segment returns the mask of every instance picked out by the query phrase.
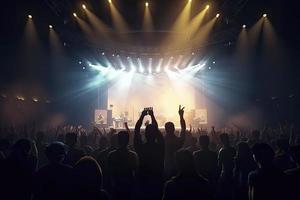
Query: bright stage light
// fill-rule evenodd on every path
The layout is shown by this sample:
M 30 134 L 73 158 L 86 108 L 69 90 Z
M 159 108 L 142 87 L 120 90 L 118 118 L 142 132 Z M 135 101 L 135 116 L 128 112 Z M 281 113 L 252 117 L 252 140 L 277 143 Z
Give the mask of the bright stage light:
M 139 68 L 139 72 L 142 73 L 144 73 L 144 69 L 141 65 Z
M 245 23 L 242 27 L 244 30 L 246 27 Z
M 54 27 L 51 25 L 49 25 L 49 29 L 52 29 Z
M 145 2 L 145 6 L 148 7 L 149 5 L 149 3 L 147 2 Z
M 109 3 L 112 3 L 112 0 L 108 0 Z
M 82 8 L 85 9 L 86 9 L 86 5 L 84 4 L 82 4 Z
M 210 6 L 208 5 L 206 5 L 206 9 L 209 9 Z
M 73 16 L 76 17 L 77 17 L 77 15 L 74 11 Z
M 32 15 L 28 15 L 28 18 L 31 19 L 32 19 Z
M 217 18 L 221 15 L 219 14 L 220 13 L 216 14 L 216 18 Z
M 189 3 L 193 2 L 191 1 L 193 0 L 189 0 Z
M 105 54 L 105 52 L 102 52 L 103 57 Z
M 267 17 L 267 14 L 266 13 L 264 14 L 263 15 L 264 18 Z

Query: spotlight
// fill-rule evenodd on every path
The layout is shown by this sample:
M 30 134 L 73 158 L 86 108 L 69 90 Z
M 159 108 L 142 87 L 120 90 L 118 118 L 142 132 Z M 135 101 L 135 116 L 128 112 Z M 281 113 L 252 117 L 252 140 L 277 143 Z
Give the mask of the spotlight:
M 51 25 L 49 25 L 49 29 L 52 29 L 54 27 Z
M 85 67 L 83 65 L 82 69 L 85 70 Z
M 145 6 L 148 7 L 149 5 L 149 3 L 147 2 L 145 2 Z
M 211 70 L 211 67 L 208 67 L 209 70 Z
M 206 9 L 209 9 L 210 6 L 208 5 L 206 5 Z
M 34 102 L 38 102 L 38 98 L 36 97 L 32 97 L 32 99 Z
M 216 14 L 216 18 L 217 18 L 221 15 L 219 14 L 220 13 Z
M 213 65 L 214 64 L 217 62 L 213 61 Z
M 244 30 L 246 27 L 245 23 L 242 27 Z
M 32 15 L 28 15 L 28 18 L 31 19 L 32 19 Z
M 158 67 L 157 69 L 156 67 L 156 72 L 159 73 L 160 71 L 160 67 Z
M 263 15 L 264 18 L 267 17 L 267 14 L 266 13 L 264 14 Z
M 105 52 L 102 52 L 102 55 L 105 55 Z
M 192 52 L 192 56 L 193 55 L 196 53 Z
M 84 4 L 82 4 L 82 8 L 85 9 L 86 9 L 86 5 Z
M 189 0 L 189 3 L 193 2 L 191 1 L 193 0 Z
M 77 15 L 74 11 L 73 16 L 76 17 L 77 17 Z
M 112 0 L 108 0 L 109 3 L 112 3 Z
M 115 55 L 116 54 L 112 54 L 113 58 Z

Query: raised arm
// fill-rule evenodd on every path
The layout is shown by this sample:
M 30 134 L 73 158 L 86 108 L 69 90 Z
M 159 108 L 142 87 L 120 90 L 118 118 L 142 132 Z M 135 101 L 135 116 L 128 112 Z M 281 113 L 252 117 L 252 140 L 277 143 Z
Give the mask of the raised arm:
M 151 119 L 151 123 L 157 127 L 158 129 L 158 124 L 156 120 L 154 115 L 153 110 L 149 110 L 148 113 L 150 115 Z
M 186 123 L 183 116 L 184 114 L 184 108 L 186 107 L 181 107 L 181 105 L 179 105 L 179 108 L 178 113 L 180 117 L 180 125 L 181 127 L 180 140 L 182 144 L 181 144 L 182 146 L 185 140 L 186 130 Z
M 181 105 L 179 105 L 179 110 L 178 111 L 180 118 L 181 133 L 181 134 L 186 132 L 186 124 L 183 116 L 184 114 L 184 108 L 186 107 L 181 107 Z
M 140 129 L 142 125 L 144 117 L 147 115 L 147 111 L 144 110 L 141 115 L 139 119 L 136 123 L 134 131 L 134 147 L 137 152 L 138 150 L 139 145 L 143 142 L 142 141 L 140 133 Z

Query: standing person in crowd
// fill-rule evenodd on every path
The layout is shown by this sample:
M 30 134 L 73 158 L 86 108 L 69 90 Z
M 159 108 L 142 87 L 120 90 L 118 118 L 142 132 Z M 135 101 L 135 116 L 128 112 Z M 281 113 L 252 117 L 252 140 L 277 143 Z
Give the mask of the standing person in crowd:
M 74 181 L 73 186 L 74 184 L 72 195 L 72 200 L 107 200 L 109 199 L 107 193 L 103 190 L 102 189 L 102 180 L 103 180 L 101 168 L 95 159 L 89 156 L 84 156 L 86 157 L 83 157 L 75 164 L 74 169 Z
M 201 150 L 194 152 L 194 156 L 195 166 L 198 173 L 203 177 L 208 180 L 210 184 L 214 187 L 216 186 L 218 176 L 218 172 L 217 153 L 210 150 L 209 147 L 210 141 L 209 136 L 205 135 L 201 135 L 199 138 L 199 143 Z
M 13 145 L 11 154 L 8 157 L 2 164 L 0 167 L 0 175 L 1 189 L 2 191 L 0 196 L 7 197 L 10 199 L 31 200 L 31 193 L 33 189 L 33 178 L 35 171 L 37 167 L 38 155 L 37 149 L 34 141 L 31 141 L 27 139 L 20 139 Z
M 227 133 L 224 133 L 220 135 L 220 141 L 222 145 L 221 149 L 219 150 L 218 159 L 218 165 L 221 170 L 221 172 L 219 180 L 219 189 L 218 194 L 219 198 L 226 199 L 231 199 L 233 194 L 233 179 L 234 159 L 236 152 L 234 148 L 230 146 L 229 137 Z
M 248 177 L 249 173 L 257 168 L 257 166 L 253 158 L 251 150 L 249 146 L 246 142 L 239 142 L 237 146 L 237 154 L 234 161 L 235 162 L 234 173 L 234 179 L 236 187 L 235 195 L 235 199 L 242 200 L 247 200 L 248 198 Z
M 172 178 L 166 182 L 163 196 L 163 200 L 178 200 L 187 199 L 191 200 L 196 199 L 207 200 L 212 199 L 212 195 L 209 186 L 208 181 L 198 175 L 194 167 L 193 157 L 192 153 L 184 149 L 182 149 L 177 152 L 175 157 L 176 161 L 177 171 L 178 169 L 177 175 Z
M 141 115 L 135 126 L 134 135 L 134 148 L 138 155 L 139 159 L 139 182 L 141 187 L 141 191 L 142 199 L 160 199 L 162 191 L 161 190 L 163 186 L 164 160 L 164 140 L 162 135 L 158 128 L 157 122 L 154 116 L 153 110 L 144 110 Z M 140 130 L 144 118 L 148 113 L 151 118 L 151 125 L 149 122 L 145 129 L 145 135 L 146 141 L 144 144 L 141 137 Z
M 68 151 L 66 157 L 64 161 L 65 164 L 72 166 L 74 166 L 77 161 L 82 157 L 84 156 L 84 151 L 81 149 L 77 147 L 77 133 L 73 132 L 70 132 L 65 135 L 65 143 L 68 147 Z
M 66 146 L 61 142 L 54 142 L 47 146 L 45 151 L 47 157 L 50 163 L 46 165 L 39 169 L 35 176 L 35 181 L 34 200 L 54 200 L 52 199 L 60 200 L 64 200 L 70 197 L 72 178 L 72 170 L 71 166 L 63 164 L 63 161 L 66 155 Z
M 109 178 L 109 172 L 108 159 L 109 153 L 117 149 L 118 147 L 118 138 L 117 134 L 111 133 L 112 134 L 110 137 L 110 146 L 99 153 L 96 158 L 97 162 L 98 162 L 102 169 L 103 175 L 103 187 L 106 191 L 111 192 L 111 186 Z
M 185 140 L 186 128 L 186 124 L 184 118 L 184 107 L 180 107 L 182 106 L 180 104 L 178 112 L 180 118 L 180 122 L 181 128 L 180 136 L 178 138 L 175 134 L 175 128 L 174 123 L 168 121 L 165 125 L 165 133 L 166 131 L 165 140 L 165 174 L 167 178 L 169 178 L 176 174 L 175 156 L 175 152 L 180 149 L 183 145 Z
M 285 199 L 287 179 L 285 174 L 279 169 L 274 166 L 273 162 L 274 156 L 274 152 L 272 148 L 268 144 L 262 143 L 256 143 L 252 149 L 254 158 L 259 168 L 249 174 L 248 182 L 249 186 L 249 200 L 266 200 L 264 199 L 280 200 Z
M 109 153 L 108 158 L 108 167 L 110 171 L 110 175 L 112 187 L 112 196 L 114 200 L 128 200 L 132 199 L 135 191 L 136 176 L 138 168 L 138 157 L 136 153 L 128 149 L 129 135 L 127 131 L 120 131 L 118 134 L 118 149 L 115 150 Z

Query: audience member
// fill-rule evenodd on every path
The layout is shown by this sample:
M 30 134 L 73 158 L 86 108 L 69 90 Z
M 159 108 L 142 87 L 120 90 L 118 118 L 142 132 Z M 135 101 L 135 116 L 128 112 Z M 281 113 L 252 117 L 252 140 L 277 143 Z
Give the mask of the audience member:
M 152 110 L 148 111 L 144 110 L 141 115 L 135 126 L 134 144 L 134 148 L 138 155 L 139 159 L 139 181 L 141 189 L 141 199 L 158 199 L 161 195 L 161 191 L 163 184 L 164 160 L 164 140 L 162 135 L 158 128 L 158 125 L 155 118 Z M 145 135 L 146 141 L 144 144 L 141 137 L 140 130 L 144 117 L 148 114 L 150 114 L 152 124 L 148 123 L 145 129 Z
M 134 190 L 135 190 L 136 176 L 138 168 L 138 157 L 136 153 L 128 149 L 129 136 L 128 132 L 124 131 L 120 131 L 118 134 L 118 149 L 115 150 L 109 153 L 108 158 L 108 167 L 110 171 L 111 182 L 112 186 L 112 195 L 113 199 L 118 200 L 122 199 L 123 200 L 128 200 L 133 198 Z
M 181 104 L 179 107 L 179 111 L 178 111 L 180 118 L 180 122 L 181 128 L 180 137 L 175 136 L 175 128 L 174 123 L 168 121 L 165 125 L 165 133 L 166 131 L 165 140 L 165 174 L 167 178 L 171 177 L 176 174 L 175 156 L 175 152 L 180 149 L 183 145 L 185 140 L 186 126 L 185 121 L 183 116 L 184 114 L 184 107 L 181 107 Z
M 267 144 L 263 143 L 257 143 L 252 148 L 255 161 L 256 161 L 259 168 L 249 174 L 249 200 L 261 200 L 270 199 L 275 200 L 284 199 L 287 197 L 283 195 L 286 194 L 286 186 L 287 182 L 286 175 L 279 169 L 274 166 L 273 162 L 274 156 L 274 152 L 271 147 Z
M 212 199 L 211 191 L 207 180 L 198 175 L 194 167 L 193 158 L 192 153 L 186 150 L 182 149 L 177 152 L 175 157 L 176 159 L 177 175 L 172 178 L 168 181 L 166 183 L 163 196 L 163 200 L 169 200 L 196 199 L 200 199 L 205 200 Z
M 84 151 L 81 149 L 77 148 L 77 134 L 74 132 L 70 132 L 65 135 L 65 143 L 68 147 L 68 149 L 66 157 L 64 161 L 65 164 L 72 166 L 74 166 L 77 161 L 82 157 L 84 156 Z
M 74 185 L 72 193 L 72 199 L 75 200 L 105 200 L 109 199 L 107 193 L 103 190 L 102 189 L 102 173 L 101 169 L 99 165 L 95 159 L 89 156 L 84 156 L 86 157 L 82 157 L 75 165 L 74 168 Z

